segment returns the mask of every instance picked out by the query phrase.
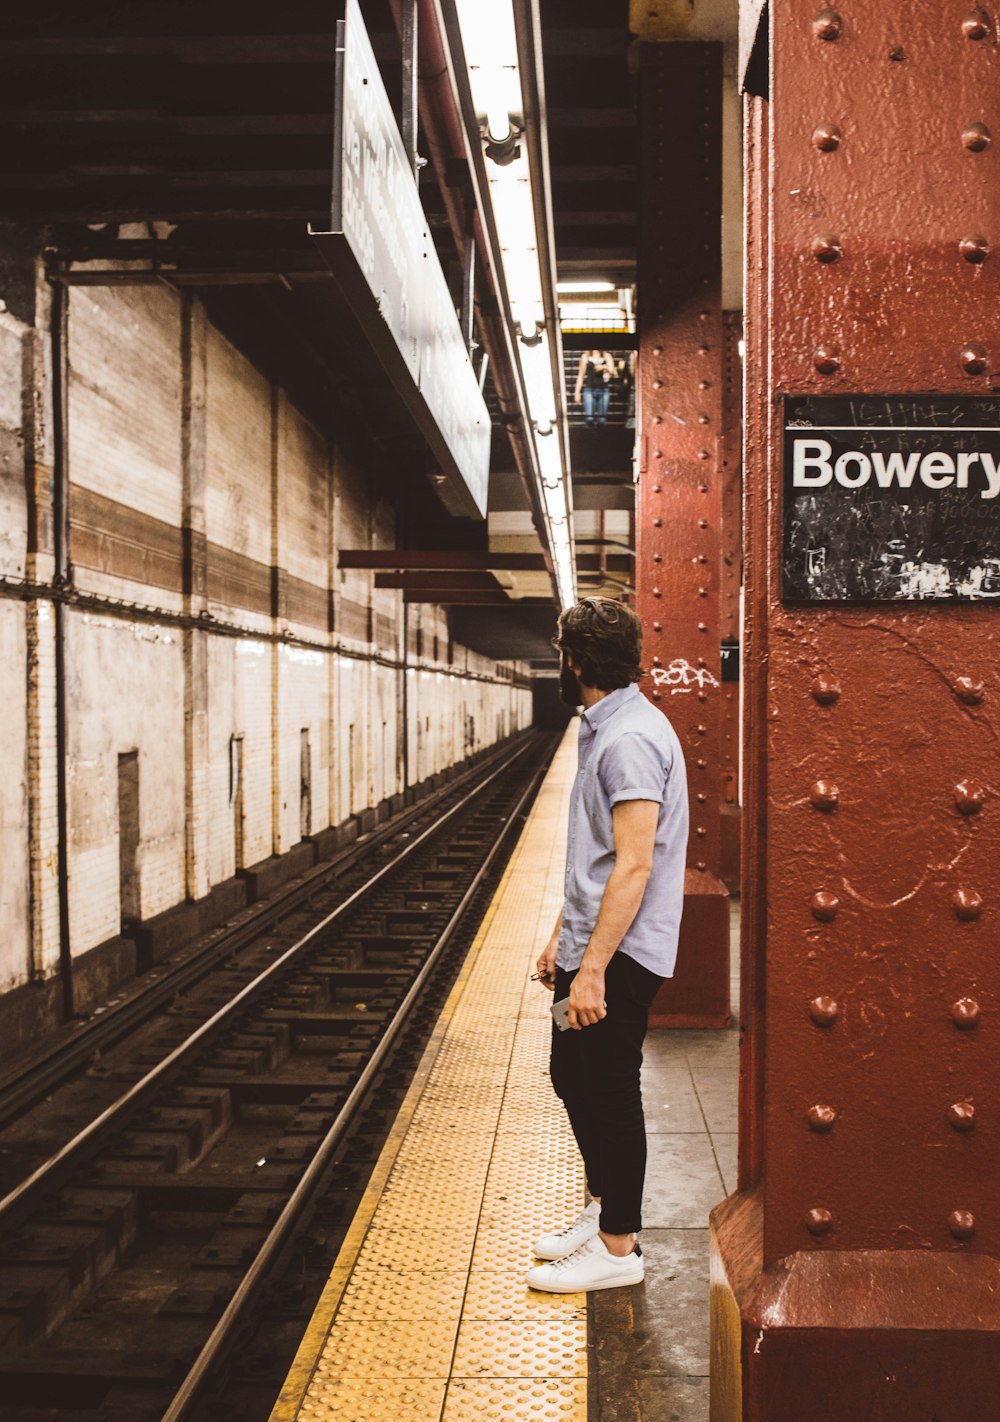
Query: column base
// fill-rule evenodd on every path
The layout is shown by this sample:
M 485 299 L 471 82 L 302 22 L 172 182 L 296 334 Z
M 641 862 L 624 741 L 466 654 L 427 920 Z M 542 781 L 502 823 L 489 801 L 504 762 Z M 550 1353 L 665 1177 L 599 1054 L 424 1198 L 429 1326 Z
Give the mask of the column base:
M 663 984 L 652 1004 L 649 1016 L 649 1028 L 725 1028 L 730 1022 L 730 897 L 726 886 L 714 875 L 688 869 L 685 876 L 685 894 L 677 962 L 674 976 Z
M 712 1348 L 710 1422 L 969 1422 L 995 1416 L 1000 1358 L 1000 1259 L 964 1251 L 839 1251 L 820 1249 L 789 1255 L 763 1270 L 763 1200 L 758 1192 L 730 1196 L 710 1216 Z

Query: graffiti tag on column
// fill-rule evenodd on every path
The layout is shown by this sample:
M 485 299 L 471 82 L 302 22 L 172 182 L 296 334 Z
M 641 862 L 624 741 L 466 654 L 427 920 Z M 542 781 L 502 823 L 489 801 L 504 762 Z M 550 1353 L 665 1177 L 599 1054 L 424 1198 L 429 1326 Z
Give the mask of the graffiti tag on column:
M 718 687 L 720 683 L 706 667 L 693 668 L 684 658 L 676 658 L 667 667 L 657 666 L 652 668 L 651 675 L 654 684 L 658 687 L 669 687 L 671 694 L 686 693 L 696 688 L 701 689 L 707 686 Z

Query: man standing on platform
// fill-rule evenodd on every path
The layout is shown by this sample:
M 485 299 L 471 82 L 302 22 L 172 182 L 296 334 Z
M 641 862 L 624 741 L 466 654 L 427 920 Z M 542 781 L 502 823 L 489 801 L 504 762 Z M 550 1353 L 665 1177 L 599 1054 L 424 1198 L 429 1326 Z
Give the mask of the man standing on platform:
M 537 963 L 538 978 L 555 993 L 550 1077 L 557 1095 L 562 1099 L 584 1162 L 591 1201 L 571 1225 L 536 1242 L 535 1255 L 546 1261 L 528 1271 L 528 1286 L 550 1292 L 588 1291 L 642 1282 L 645 1265 L 637 1242 L 646 1159 L 646 1138 L 640 1086 L 640 1068 L 649 1007 L 661 983 L 673 973 L 683 901 L 688 817 L 686 774 L 681 746 L 668 719 L 640 694 L 642 628 L 633 610 L 615 600 L 589 596 L 562 614 L 559 621 L 560 679 L 563 700 L 582 709 L 578 770 L 571 794 L 564 905 L 551 937 Z M 568 998 L 567 1029 L 559 1030 L 559 1004 Z

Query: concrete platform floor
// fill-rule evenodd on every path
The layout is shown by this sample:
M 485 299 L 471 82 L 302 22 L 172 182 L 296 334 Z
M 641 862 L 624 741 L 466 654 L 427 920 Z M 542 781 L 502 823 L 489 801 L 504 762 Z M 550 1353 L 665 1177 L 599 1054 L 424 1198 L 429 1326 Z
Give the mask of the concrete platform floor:
M 643 1087 L 649 1149 L 641 1242 L 648 1260 L 643 1286 L 589 1295 L 590 1422 L 709 1422 L 709 1266 L 707 1216 L 711 1208 L 736 1187 L 737 1139 L 739 906 L 732 904 L 731 941 L 733 1023 L 727 1031 L 651 1031 L 645 1041 Z

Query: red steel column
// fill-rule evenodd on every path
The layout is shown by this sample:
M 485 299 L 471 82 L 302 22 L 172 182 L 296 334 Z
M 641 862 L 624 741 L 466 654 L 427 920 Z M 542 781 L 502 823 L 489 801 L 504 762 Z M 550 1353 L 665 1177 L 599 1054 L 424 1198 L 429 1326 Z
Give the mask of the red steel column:
M 979 396 L 1000 390 L 1000 206 L 997 15 L 962 0 L 908 0 L 905 6 L 845 0 L 835 9 L 807 0 L 770 0 L 770 100 L 748 101 L 746 503 L 746 735 L 740 1192 L 713 1212 L 713 1422 L 977 1421 L 997 1414 L 1000 1336 L 1000 1124 L 994 1104 L 1000 1071 L 1000 970 L 997 953 L 1000 810 L 996 706 L 1000 605 L 995 601 L 829 603 L 782 600 L 783 396 Z
M 720 607 L 723 357 L 721 294 L 721 146 L 722 46 L 697 43 L 640 44 L 639 356 L 637 374 L 639 457 L 637 500 L 637 604 L 651 676 L 643 684 L 648 696 L 668 714 L 686 751 L 690 795 L 691 831 L 680 949 L 675 976 L 660 992 L 649 1017 L 653 1026 L 723 1026 L 729 1017 L 728 894 L 721 880 L 721 726 Z

